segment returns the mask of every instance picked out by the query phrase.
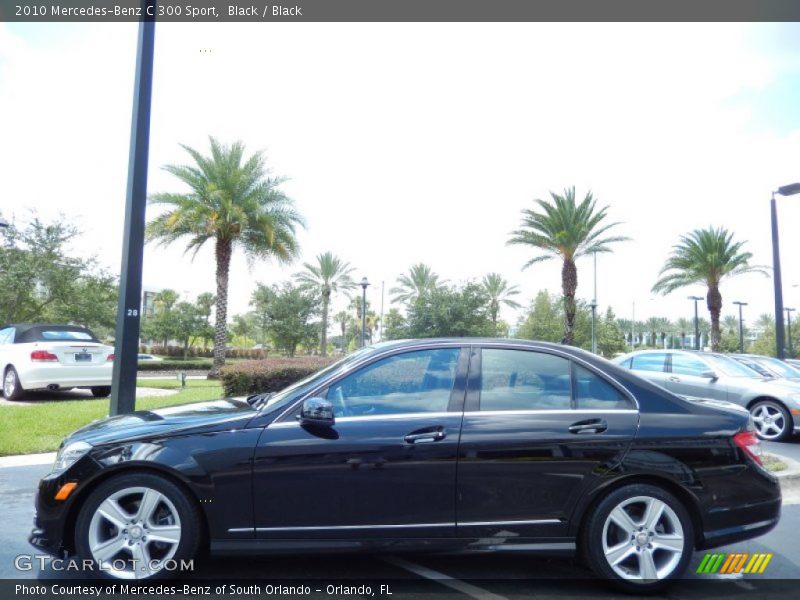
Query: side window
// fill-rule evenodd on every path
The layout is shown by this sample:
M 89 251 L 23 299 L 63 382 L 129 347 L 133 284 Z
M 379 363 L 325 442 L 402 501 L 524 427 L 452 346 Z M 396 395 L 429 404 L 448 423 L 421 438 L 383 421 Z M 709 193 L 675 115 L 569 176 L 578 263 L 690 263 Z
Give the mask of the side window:
M 8 344 L 13 343 L 15 328 L 11 327 L 0 330 L 0 345 Z
M 569 360 L 560 357 L 539 352 L 516 350 L 483 348 L 482 353 L 481 368 L 480 411 L 498 411 L 571 409 L 571 381 Z
M 574 385 L 576 404 L 576 409 L 630 409 L 635 408 L 632 402 L 615 387 L 591 371 L 579 365 L 574 364 L 575 385 Z
M 663 372 L 665 369 L 666 353 L 653 353 L 651 354 L 644 354 L 633 356 L 631 369 L 641 371 L 648 371 Z
M 710 370 L 702 361 L 692 356 L 681 354 L 672 354 L 672 372 L 676 374 L 699 376 L 704 372 Z
M 412 352 L 391 356 L 371 364 L 341 380 L 329 388 L 326 398 L 333 403 L 335 417 L 382 415 L 427 412 L 443 412 L 447 410 L 454 382 L 460 348 L 447 348 Z

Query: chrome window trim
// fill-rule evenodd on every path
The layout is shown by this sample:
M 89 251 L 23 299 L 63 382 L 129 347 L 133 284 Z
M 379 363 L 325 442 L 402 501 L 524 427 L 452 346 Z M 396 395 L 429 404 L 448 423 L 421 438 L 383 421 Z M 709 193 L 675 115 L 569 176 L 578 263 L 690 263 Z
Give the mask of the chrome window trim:
M 488 411 L 465 411 L 463 416 L 474 416 L 485 415 L 489 416 L 512 415 L 531 415 L 554 414 L 592 414 L 613 412 L 615 414 L 638 414 L 639 411 L 634 409 L 544 409 L 540 410 L 534 409 L 526 410 L 512 410 L 504 411 L 500 410 Z
M 364 421 L 377 421 L 401 419 L 426 418 L 436 418 L 460 416 L 460 413 L 454 412 L 446 412 L 439 411 L 435 412 L 397 413 L 382 415 L 368 415 L 341 417 L 336 417 L 334 424 Z M 267 428 L 293 426 L 300 426 L 299 421 L 293 420 L 286 420 L 288 421 L 274 422 L 268 425 Z

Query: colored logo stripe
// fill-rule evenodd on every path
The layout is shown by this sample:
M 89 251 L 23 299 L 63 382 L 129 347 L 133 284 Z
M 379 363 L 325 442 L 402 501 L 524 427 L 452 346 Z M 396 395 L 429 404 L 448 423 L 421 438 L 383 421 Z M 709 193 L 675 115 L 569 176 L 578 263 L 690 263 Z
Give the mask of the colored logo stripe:
M 773 553 L 757 553 L 753 554 L 745 553 L 707 553 L 702 560 L 696 571 L 697 574 L 716 574 L 714 573 L 726 574 L 745 573 L 762 574 L 773 557 Z

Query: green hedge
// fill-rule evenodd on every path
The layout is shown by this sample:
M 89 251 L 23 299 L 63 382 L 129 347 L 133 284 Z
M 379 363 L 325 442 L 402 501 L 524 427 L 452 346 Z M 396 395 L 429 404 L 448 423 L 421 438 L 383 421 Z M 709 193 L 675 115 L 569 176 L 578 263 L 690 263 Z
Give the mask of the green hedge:
M 138 361 L 138 371 L 167 371 L 206 370 L 211 369 L 213 361 L 209 359 L 175 360 L 166 359 L 162 361 Z
M 333 362 L 332 358 L 314 357 L 297 357 L 293 358 L 273 358 L 262 360 L 245 361 L 238 363 L 224 366 L 221 370 L 221 376 L 223 389 L 226 396 L 239 396 L 267 392 L 276 392 L 297 381 L 325 367 Z

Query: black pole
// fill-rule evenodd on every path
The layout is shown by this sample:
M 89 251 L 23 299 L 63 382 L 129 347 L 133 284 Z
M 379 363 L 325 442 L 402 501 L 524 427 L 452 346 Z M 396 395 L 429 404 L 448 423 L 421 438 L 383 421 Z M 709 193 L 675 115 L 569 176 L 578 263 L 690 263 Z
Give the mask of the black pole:
M 120 281 L 110 410 L 111 416 L 135 411 L 135 401 L 141 301 L 143 250 L 144 242 L 151 99 L 154 47 L 156 0 L 142 0 L 143 16 L 139 26 L 131 131 Z
M 791 313 L 793 309 L 788 309 L 787 307 L 786 311 L 787 317 L 787 342 L 789 358 L 794 358 L 794 354 L 793 349 L 791 333 Z
M 367 284 L 362 281 L 362 305 L 361 309 L 362 313 L 362 319 L 361 342 L 361 347 L 365 347 L 366 325 L 366 292 Z
M 783 312 L 783 306 L 781 272 L 779 250 L 779 244 L 778 227 L 775 194 L 773 192 L 771 200 L 771 217 L 772 239 L 773 263 L 773 275 L 775 303 L 776 349 L 776 356 L 780 359 L 785 359 L 785 346 Z
M 694 301 L 694 313 L 695 335 L 695 350 L 700 350 L 699 329 L 698 306 L 697 302 L 699 301 L 696 298 Z
M 739 339 L 740 353 L 744 353 L 743 334 L 743 318 L 742 313 L 743 307 L 742 303 L 739 303 Z

